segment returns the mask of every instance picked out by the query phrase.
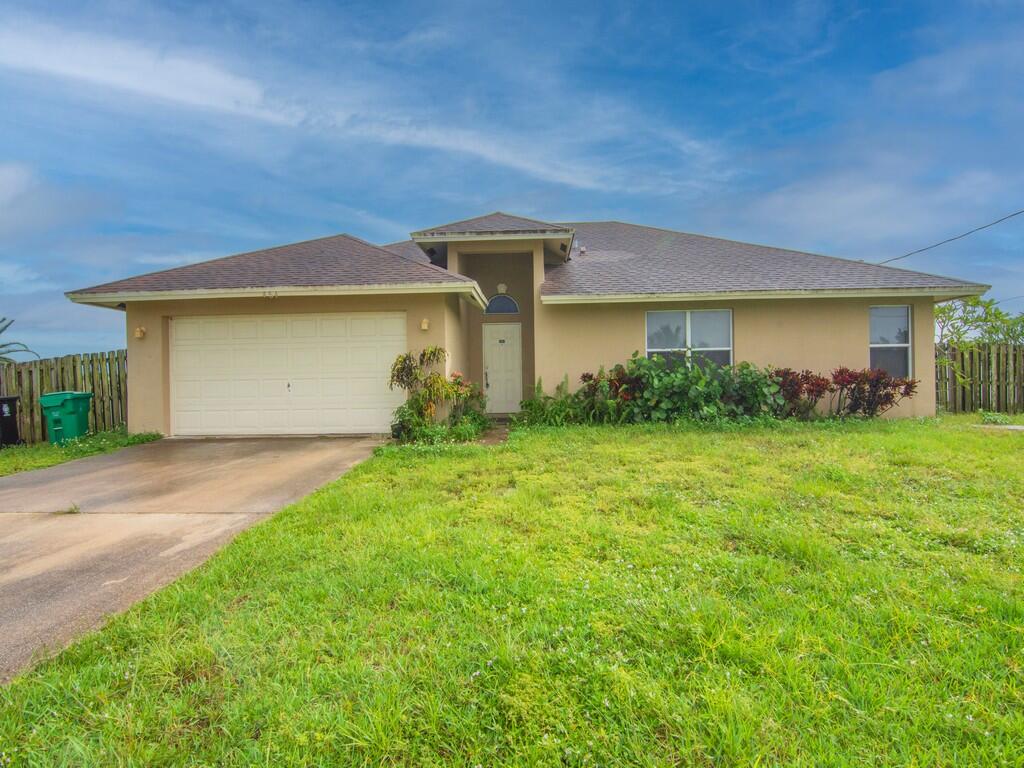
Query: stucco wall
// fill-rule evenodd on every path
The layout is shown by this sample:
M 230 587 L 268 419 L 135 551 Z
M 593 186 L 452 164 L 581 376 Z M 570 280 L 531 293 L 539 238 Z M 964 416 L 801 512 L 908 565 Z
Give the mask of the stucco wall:
M 532 292 L 532 253 L 480 253 L 473 250 L 483 247 L 478 244 L 459 244 L 459 272 L 476 280 L 485 296 L 489 298 L 496 294 L 498 284 L 505 284 L 507 294 L 516 301 L 520 309 L 519 315 L 486 315 L 479 307 L 467 305 L 467 350 L 468 368 L 465 372 L 475 381 L 483 381 L 482 337 L 482 325 L 488 323 L 521 323 L 523 363 L 523 396 L 532 391 L 535 379 L 534 357 L 534 310 Z
M 451 312 L 445 294 L 348 297 L 294 297 L 169 301 L 128 303 L 126 312 L 129 390 L 128 407 L 128 429 L 133 432 L 154 431 L 168 434 L 170 422 L 169 367 L 169 318 L 183 316 L 249 314 L 283 314 L 372 311 L 406 311 L 408 346 L 415 352 L 429 345 L 446 345 L 450 340 L 446 335 L 446 325 Z M 145 338 L 134 338 L 134 330 L 139 327 L 146 328 Z M 428 331 L 420 328 L 424 318 L 429 322 Z
M 733 313 L 734 361 L 806 369 L 827 373 L 840 364 L 859 369 L 869 365 L 869 307 L 878 304 L 912 304 L 913 348 L 913 377 L 920 381 L 917 395 L 898 410 L 899 416 L 933 415 L 935 410 L 934 377 L 933 306 L 931 300 L 808 299 L 728 302 L 579 305 L 554 305 L 537 303 L 538 354 L 535 368 L 547 391 L 553 390 L 566 374 L 575 388 L 580 373 L 626 361 L 634 351 L 645 352 L 645 312 L 651 310 L 690 309 L 731 309 Z

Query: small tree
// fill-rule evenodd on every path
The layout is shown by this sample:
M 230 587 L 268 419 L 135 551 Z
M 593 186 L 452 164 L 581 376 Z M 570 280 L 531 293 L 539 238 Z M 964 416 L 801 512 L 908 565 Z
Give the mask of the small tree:
M 449 399 L 452 394 L 450 383 L 436 367 L 444 363 L 447 358 L 447 350 L 438 346 L 428 346 L 417 356 L 410 352 L 399 355 L 392 365 L 389 385 L 391 389 L 399 388 L 405 390 L 408 394 L 407 406 L 424 422 L 432 422 L 436 415 L 438 405 Z
M 10 355 L 21 353 L 30 354 L 38 358 L 38 354 L 21 342 L 5 341 L 0 341 L 0 363 L 12 363 L 16 361 Z M 14 319 L 0 318 L 0 336 L 10 328 L 14 321 Z
M 970 297 L 936 305 L 935 312 L 936 342 L 936 362 L 952 369 L 959 382 L 963 382 L 968 378 L 951 354 L 953 348 L 963 351 L 977 349 L 980 345 L 995 344 L 1024 344 L 1024 313 L 1013 315 L 999 308 L 995 300 Z

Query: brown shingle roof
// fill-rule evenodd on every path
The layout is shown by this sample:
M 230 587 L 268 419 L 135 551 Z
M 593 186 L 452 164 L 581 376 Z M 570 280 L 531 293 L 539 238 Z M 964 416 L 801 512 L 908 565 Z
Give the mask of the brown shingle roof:
M 971 293 L 987 287 L 976 283 L 885 266 L 620 222 L 580 222 L 565 225 L 576 229 L 576 238 L 570 261 L 547 270 L 541 293 L 547 296 L 633 294 L 894 289 L 935 289 L 950 290 L 964 287 Z
M 97 294 L 130 292 L 295 287 L 356 286 L 434 283 L 472 283 L 470 279 L 429 264 L 425 257 L 421 260 L 374 245 L 346 234 L 333 236 L 234 255 L 199 263 L 128 278 L 71 292 L 75 294 Z
M 449 234 L 524 234 L 554 232 L 572 234 L 571 226 L 557 224 L 511 215 L 501 212 L 495 212 L 486 215 L 429 228 L 412 233 L 413 237 L 425 237 Z

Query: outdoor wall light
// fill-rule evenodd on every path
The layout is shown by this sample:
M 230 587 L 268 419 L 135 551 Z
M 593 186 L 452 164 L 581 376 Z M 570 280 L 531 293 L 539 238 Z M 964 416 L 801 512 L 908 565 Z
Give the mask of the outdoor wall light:
M 428 318 L 421 319 L 420 327 L 423 332 L 429 330 L 430 322 Z
M 134 333 L 134 338 L 141 339 L 145 338 L 146 334 L 146 328 L 141 326 L 135 328 Z
M 500 294 L 505 294 L 507 291 L 507 285 L 503 283 L 499 283 L 497 286 L 497 292 Z

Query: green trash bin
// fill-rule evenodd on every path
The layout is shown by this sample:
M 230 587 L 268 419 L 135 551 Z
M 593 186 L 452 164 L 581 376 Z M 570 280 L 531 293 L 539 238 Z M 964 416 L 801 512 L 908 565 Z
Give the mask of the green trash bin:
M 88 421 L 90 402 L 94 393 L 69 391 L 51 393 L 40 396 L 40 403 L 45 417 L 49 442 L 58 445 L 70 440 L 85 436 L 89 430 Z

